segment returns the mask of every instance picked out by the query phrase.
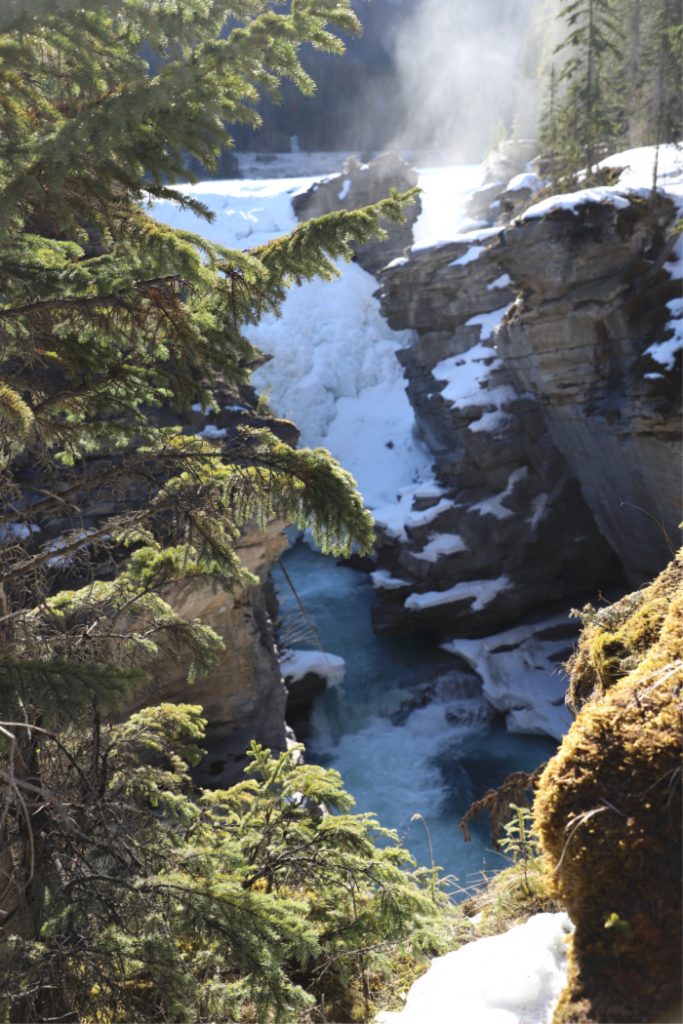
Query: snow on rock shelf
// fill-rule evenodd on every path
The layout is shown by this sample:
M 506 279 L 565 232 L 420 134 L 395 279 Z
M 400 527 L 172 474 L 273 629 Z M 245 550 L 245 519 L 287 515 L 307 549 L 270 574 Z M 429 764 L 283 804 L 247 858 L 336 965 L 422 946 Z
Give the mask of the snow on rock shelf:
M 336 684 L 343 680 L 345 672 L 345 663 L 344 659 L 336 655 L 323 651 L 315 651 L 288 649 L 283 649 L 280 662 L 283 677 L 288 680 L 297 681 L 302 679 L 309 674 L 313 674 L 322 678 L 329 684 Z
M 599 168 L 623 168 L 617 184 L 582 189 L 574 193 L 552 196 L 527 209 L 522 215 L 523 220 L 535 219 L 559 210 L 576 211 L 578 207 L 590 203 L 609 203 L 619 210 L 628 208 L 632 198 L 647 198 L 651 196 L 655 170 L 657 166 L 657 188 L 683 199 L 683 156 L 677 146 L 672 144 L 660 147 L 657 155 L 654 147 L 644 147 L 621 152 L 608 157 L 599 164 Z
M 574 719 L 564 703 L 566 679 L 561 670 L 561 664 L 568 659 L 577 631 L 577 623 L 565 613 L 548 619 L 518 627 L 480 639 L 456 639 L 442 644 L 445 650 L 460 657 L 481 676 L 485 699 L 496 709 L 506 714 L 506 726 L 510 732 L 542 735 L 561 740 Z
M 492 580 L 486 579 L 460 582 L 447 590 L 423 593 L 415 593 L 410 595 L 405 602 L 406 609 L 417 612 L 443 605 L 449 605 L 457 602 L 470 601 L 471 611 L 478 611 L 484 608 L 502 591 L 509 589 L 511 580 L 503 576 Z
M 444 956 L 433 959 L 429 970 L 413 984 L 407 996 L 405 1008 L 398 1012 L 384 1012 L 375 1019 L 377 1024 L 451 1024 L 455 1021 L 471 1024 L 550 1024 L 555 1006 L 566 983 L 566 955 L 565 940 L 572 926 L 566 913 L 536 914 L 525 922 L 500 935 L 477 939 Z

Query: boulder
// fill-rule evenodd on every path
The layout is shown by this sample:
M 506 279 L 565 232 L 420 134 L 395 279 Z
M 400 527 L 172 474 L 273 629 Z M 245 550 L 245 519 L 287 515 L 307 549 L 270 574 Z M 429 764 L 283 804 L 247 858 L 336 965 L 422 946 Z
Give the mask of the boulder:
M 353 210 L 376 202 L 387 197 L 392 189 L 404 192 L 414 188 L 418 182 L 417 173 L 395 153 L 388 152 L 366 164 L 353 157 L 346 160 L 342 171 L 313 184 L 310 188 L 295 195 L 291 201 L 298 220 L 306 220 L 339 210 Z M 373 240 L 361 246 L 355 246 L 355 259 L 367 271 L 374 274 L 412 243 L 412 227 L 420 212 L 419 196 L 412 205 L 405 209 L 405 224 L 386 223 L 387 239 Z

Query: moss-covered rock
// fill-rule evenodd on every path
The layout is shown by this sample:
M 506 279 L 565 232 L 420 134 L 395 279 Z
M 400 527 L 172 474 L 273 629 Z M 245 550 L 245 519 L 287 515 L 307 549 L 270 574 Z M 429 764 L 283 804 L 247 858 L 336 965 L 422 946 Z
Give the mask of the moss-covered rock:
M 680 698 L 683 681 L 683 560 L 681 553 L 652 585 L 589 618 L 570 668 L 573 702 L 583 707 L 557 755 L 549 763 L 539 783 L 535 807 L 536 824 L 557 892 L 577 927 L 571 943 L 569 981 L 554 1017 L 555 1024 L 598 1024 L 652 1021 L 681 999 L 681 727 Z

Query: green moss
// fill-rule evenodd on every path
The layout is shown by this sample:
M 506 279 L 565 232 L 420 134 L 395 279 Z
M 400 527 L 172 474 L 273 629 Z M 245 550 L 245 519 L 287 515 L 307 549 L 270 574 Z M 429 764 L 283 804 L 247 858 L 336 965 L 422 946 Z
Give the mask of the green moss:
M 650 1022 L 680 999 L 681 930 L 680 890 L 681 746 L 680 696 L 683 685 L 683 566 L 680 555 L 651 586 L 589 619 L 571 667 L 571 690 L 584 706 L 555 758 L 550 761 L 540 781 L 535 806 L 535 820 L 556 893 L 577 926 L 570 950 L 569 982 L 555 1014 L 555 1024 Z
M 682 573 L 679 559 L 673 561 L 651 586 L 626 596 L 620 601 L 596 612 L 590 605 L 580 613 L 584 626 L 580 644 L 568 667 L 570 674 L 569 703 L 577 710 L 591 697 L 604 695 L 616 682 L 630 674 L 657 645 L 668 614 L 671 602 L 680 590 Z M 666 662 L 666 652 L 662 650 L 660 654 Z

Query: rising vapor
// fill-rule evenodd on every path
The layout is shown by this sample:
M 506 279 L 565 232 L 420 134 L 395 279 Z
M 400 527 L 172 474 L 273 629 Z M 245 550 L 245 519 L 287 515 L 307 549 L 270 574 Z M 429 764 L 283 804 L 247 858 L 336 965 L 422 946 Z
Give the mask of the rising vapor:
M 535 136 L 540 92 L 538 73 L 545 31 L 551 26 L 556 0 L 414 0 L 396 38 L 395 55 L 403 98 L 405 126 L 393 142 L 401 150 L 434 148 L 462 161 L 481 160 L 502 122 L 507 132 L 513 131 L 521 137 Z

